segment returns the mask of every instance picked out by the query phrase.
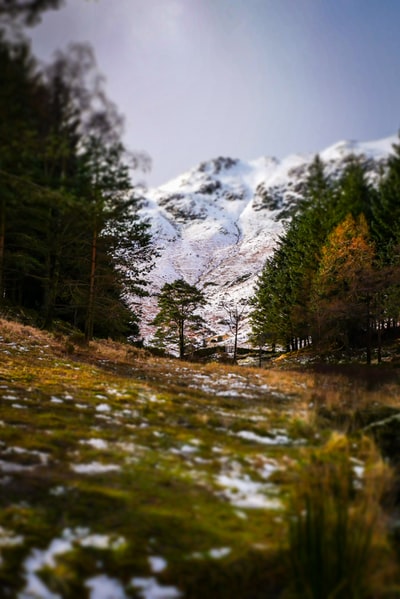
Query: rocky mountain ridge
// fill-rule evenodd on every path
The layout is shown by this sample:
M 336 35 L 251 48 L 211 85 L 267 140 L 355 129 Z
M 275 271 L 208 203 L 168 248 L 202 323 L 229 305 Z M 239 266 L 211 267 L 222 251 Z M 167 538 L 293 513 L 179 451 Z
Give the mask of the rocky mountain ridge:
M 163 284 L 181 278 L 203 289 L 208 299 L 205 317 L 212 331 L 219 335 L 227 332 L 226 315 L 221 307 L 222 300 L 236 303 L 251 296 L 257 276 L 274 248 L 278 236 L 283 232 L 285 222 L 289 221 L 302 195 L 309 167 L 315 156 L 294 154 L 282 160 L 264 157 L 247 162 L 236 159 L 221 157 L 202 163 L 188 172 L 161 186 L 147 191 L 143 199 L 140 216 L 150 221 L 155 249 L 159 256 L 150 277 L 150 296 L 142 304 L 142 334 L 147 342 L 151 339 L 153 329 L 149 324 L 157 310 L 157 295 Z M 352 141 L 339 142 L 319 153 L 327 173 L 335 177 L 340 175 L 351 155 L 363 157 L 371 180 L 376 179 L 397 138 L 390 137 L 379 141 L 363 143 Z M 244 327 L 242 333 L 244 341 L 249 329 Z

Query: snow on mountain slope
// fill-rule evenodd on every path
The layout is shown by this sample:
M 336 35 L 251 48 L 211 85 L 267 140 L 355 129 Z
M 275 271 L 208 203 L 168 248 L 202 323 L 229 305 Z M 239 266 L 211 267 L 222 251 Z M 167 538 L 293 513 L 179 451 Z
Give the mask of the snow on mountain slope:
M 140 212 L 141 216 L 150 221 L 154 244 L 159 256 L 151 276 L 150 297 L 143 300 L 143 314 L 142 333 L 147 342 L 154 331 L 149 324 L 158 309 L 156 295 L 164 284 L 180 277 L 204 290 L 209 302 L 204 316 L 215 333 L 222 334 L 228 331 L 221 321 L 226 315 L 220 306 L 222 299 L 227 298 L 235 302 L 252 294 L 257 276 L 274 247 L 278 236 L 283 232 L 284 223 L 289 220 L 300 198 L 309 166 L 315 156 L 292 155 L 282 160 L 264 157 L 250 162 L 222 157 L 206 162 L 160 187 L 148 191 Z M 337 176 L 342 171 L 350 153 L 365 157 L 371 177 L 377 177 L 377 165 L 386 159 L 397 138 L 391 137 L 374 142 L 361 143 L 352 141 L 342 141 L 322 151 L 320 156 L 326 166 L 327 173 Z

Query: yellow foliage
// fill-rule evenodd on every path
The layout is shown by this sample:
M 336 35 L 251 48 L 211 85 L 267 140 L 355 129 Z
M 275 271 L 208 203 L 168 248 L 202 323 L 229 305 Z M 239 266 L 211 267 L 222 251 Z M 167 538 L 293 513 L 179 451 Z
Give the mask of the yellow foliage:
M 363 271 L 372 268 L 375 254 L 374 244 L 369 240 L 369 233 L 368 226 L 365 217 L 361 214 L 356 220 L 350 213 L 332 232 L 329 236 L 327 242 L 323 248 L 318 278 L 320 283 L 325 284 L 329 282 L 333 284 L 342 282 L 346 280 L 354 282 L 354 278 Z

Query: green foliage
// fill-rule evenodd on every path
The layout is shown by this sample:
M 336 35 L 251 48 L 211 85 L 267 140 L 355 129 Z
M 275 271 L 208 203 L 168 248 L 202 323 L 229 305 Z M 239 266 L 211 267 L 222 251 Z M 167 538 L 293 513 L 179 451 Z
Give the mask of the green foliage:
M 194 286 L 182 279 L 178 279 L 172 283 L 166 283 L 163 287 L 158 297 L 158 305 L 159 311 L 153 322 L 158 328 L 156 334 L 156 341 L 159 346 L 163 347 L 167 343 L 178 343 L 179 357 L 183 358 L 185 354 L 189 334 L 197 333 L 204 327 L 204 320 L 196 311 L 205 305 L 206 301 L 203 292 Z
M 380 344 L 381 331 L 398 320 L 399 279 L 398 272 L 400 237 L 400 220 L 398 205 L 400 190 L 400 146 L 394 145 L 394 155 L 389 158 L 387 171 L 378 186 L 372 186 L 368 174 L 370 166 L 364 157 L 350 157 L 340 178 L 333 179 L 325 176 L 322 161 L 317 157 L 310 168 L 303 200 L 285 233 L 280 239 L 273 255 L 267 260 L 252 299 L 253 311 L 251 316 L 254 338 L 267 338 L 273 343 L 278 343 L 290 350 L 296 349 L 304 343 L 338 343 L 347 347 L 362 343 L 367 346 L 367 361 L 371 361 L 371 351 L 373 336 Z
M 298 338 L 307 339 L 310 334 L 309 325 L 309 299 L 311 282 L 318 262 L 322 243 L 330 226 L 330 215 L 327 209 L 333 193 L 333 185 L 324 174 L 321 160 L 317 157 L 311 165 L 304 192 L 304 201 L 300 204 L 298 213 L 294 216 L 284 235 L 280 239 L 274 255 L 268 259 L 258 282 L 252 303 L 254 310 L 252 314 L 253 332 L 258 335 L 265 334 L 274 343 L 280 343 L 289 349 L 297 349 Z
M 372 231 L 377 242 L 380 255 L 382 259 L 385 263 L 393 263 L 398 255 L 397 247 L 400 240 L 400 206 L 399 202 L 400 192 L 400 144 L 393 144 L 393 154 L 389 157 L 387 170 L 382 177 L 379 188 L 379 191 L 372 206 L 373 222 L 372 227 Z
M 137 318 L 126 303 L 127 293 L 141 296 L 145 293 L 146 275 L 151 265 L 150 242 L 147 224 L 139 221 L 136 211 L 137 201 L 130 181 L 129 170 L 145 161 L 145 156 L 128 154 L 121 142 L 122 120 L 116 108 L 106 96 L 92 50 L 86 46 L 71 45 L 67 53 L 59 52 L 51 65 L 40 71 L 24 40 L 12 41 L 0 30 L 1 113 L 0 134 L 0 295 L 2 304 L 32 309 L 38 313 L 38 322 L 49 329 L 54 319 L 60 318 L 82 329 L 88 341 L 93 335 L 116 336 L 125 335 L 137 329 Z M 9 19 L 20 15 L 29 21 L 55 2 L 28 2 L 11 5 L 6 2 L 1 8 Z

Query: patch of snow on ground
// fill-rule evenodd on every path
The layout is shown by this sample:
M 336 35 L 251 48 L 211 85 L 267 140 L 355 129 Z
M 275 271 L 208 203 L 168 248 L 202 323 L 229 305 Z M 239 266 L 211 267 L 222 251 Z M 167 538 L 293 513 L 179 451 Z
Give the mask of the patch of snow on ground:
M 111 407 L 107 404 L 106 403 L 102 403 L 96 406 L 96 411 L 101 412 L 107 412 L 111 411 Z
M 89 528 L 79 528 L 72 529 L 64 529 L 61 538 L 53 539 L 46 550 L 33 549 L 24 562 L 26 585 L 23 591 L 18 594 L 18 599 L 61 599 L 60 595 L 52 593 L 37 574 L 44 566 L 54 567 L 56 557 L 72 550 L 75 543 L 85 547 L 89 546 L 104 549 L 116 549 L 126 541 L 121 537 L 113 539 L 106 535 L 90 534 Z M 93 599 L 125 599 L 125 595 L 119 581 L 114 581 L 105 576 L 98 576 L 89 580 L 86 584 L 92 591 L 90 597 Z M 116 594 L 116 590 L 122 590 L 122 594 Z M 100 578 L 104 585 L 97 584 Z M 93 584 L 89 584 L 92 580 Z
M 171 453 L 178 454 L 187 454 L 194 453 L 198 451 L 198 447 L 193 446 L 188 444 L 184 444 L 179 448 L 173 448 L 171 449 Z
M 218 548 L 212 549 L 208 552 L 210 556 L 214 559 L 220 559 L 227 556 L 231 551 L 231 549 L 227 547 L 221 547 L 223 548 Z
M 167 566 L 167 562 L 166 561 L 163 557 L 157 556 L 150 556 L 148 559 L 151 570 L 154 573 L 159 573 L 165 570 Z
M 121 584 L 118 580 L 110 578 L 103 574 L 91 578 L 86 581 L 85 586 L 90 589 L 90 599 L 125 599 L 127 597 Z
M 0 460 L 0 469 L 4 472 L 26 472 L 30 471 L 34 469 L 35 465 L 24 465 L 16 463 L 9 462 L 2 460 Z
M 0 547 L 10 547 L 21 544 L 24 542 L 24 537 L 19 535 L 15 535 L 10 531 L 9 531 L 1 526 L 0 527 Z
M 48 462 L 49 456 L 47 453 L 34 450 L 30 450 L 16 446 L 8 447 L 4 454 L 13 454 L 13 453 L 21 455 L 28 455 L 38 457 L 41 464 L 46 465 Z
M 215 477 L 215 479 L 219 486 L 223 488 L 221 495 L 227 499 L 233 505 L 240 508 L 251 508 L 278 509 L 282 506 L 278 499 L 267 496 L 268 491 L 271 491 L 271 485 L 255 481 L 247 474 L 243 473 L 240 463 L 234 461 L 229 463 L 224 463 L 224 472 Z
M 57 397 L 53 396 L 52 396 L 50 401 L 53 403 L 58 403 L 56 404 L 64 403 L 64 400 L 61 399 Z
M 33 549 L 24 563 L 26 584 L 25 589 L 18 595 L 18 599 L 30 599 L 34 598 L 47 599 L 59 599 L 60 595 L 52 593 L 42 581 L 37 574 L 45 565 L 52 567 L 56 564 L 54 558 L 58 555 L 68 552 L 72 549 L 72 541 L 64 539 L 54 539 L 46 550 Z
M 246 474 L 241 478 L 237 476 L 222 475 L 217 476 L 216 480 L 220 486 L 224 487 L 222 494 L 225 498 L 229 500 L 232 505 L 243 508 L 247 508 L 280 509 L 281 503 L 275 498 L 266 497 L 265 491 L 269 488 L 265 485 L 254 481 Z
M 140 589 L 139 594 L 144 599 L 176 599 L 182 596 L 181 592 L 176 587 L 160 585 L 156 579 L 152 577 L 148 578 L 135 577 L 131 581 L 132 586 L 137 589 Z
M 236 433 L 236 435 L 243 439 L 260 443 L 268 445 L 279 445 L 283 444 L 284 445 L 290 443 L 290 439 L 285 435 L 281 433 L 277 434 L 273 437 L 263 436 L 257 434 L 252 431 L 243 430 Z
M 92 462 L 85 464 L 71 464 L 70 466 L 73 471 L 77 473 L 84 474 L 96 474 L 110 472 L 114 471 L 118 471 L 121 469 L 119 465 L 111 464 L 105 464 L 97 462 Z
M 269 479 L 271 475 L 275 472 L 280 469 L 280 468 L 277 463 L 270 462 L 266 462 L 260 467 L 262 468 L 257 468 L 258 474 L 264 479 Z
M 83 444 L 89 445 L 94 448 L 99 450 L 108 448 L 108 443 L 102 439 L 96 438 L 90 438 L 92 439 L 85 440 L 81 440 L 80 443 Z
M 67 489 L 66 487 L 59 485 L 61 486 L 52 487 L 54 488 L 50 489 L 49 493 L 54 496 L 60 496 L 66 493 Z
M 118 537 L 114 539 L 110 539 L 110 535 L 100 534 L 91 534 L 84 538 L 80 542 L 81 546 L 86 547 L 93 547 L 99 549 L 111 549 L 115 550 L 121 548 L 125 543 L 125 539 L 122 537 Z

